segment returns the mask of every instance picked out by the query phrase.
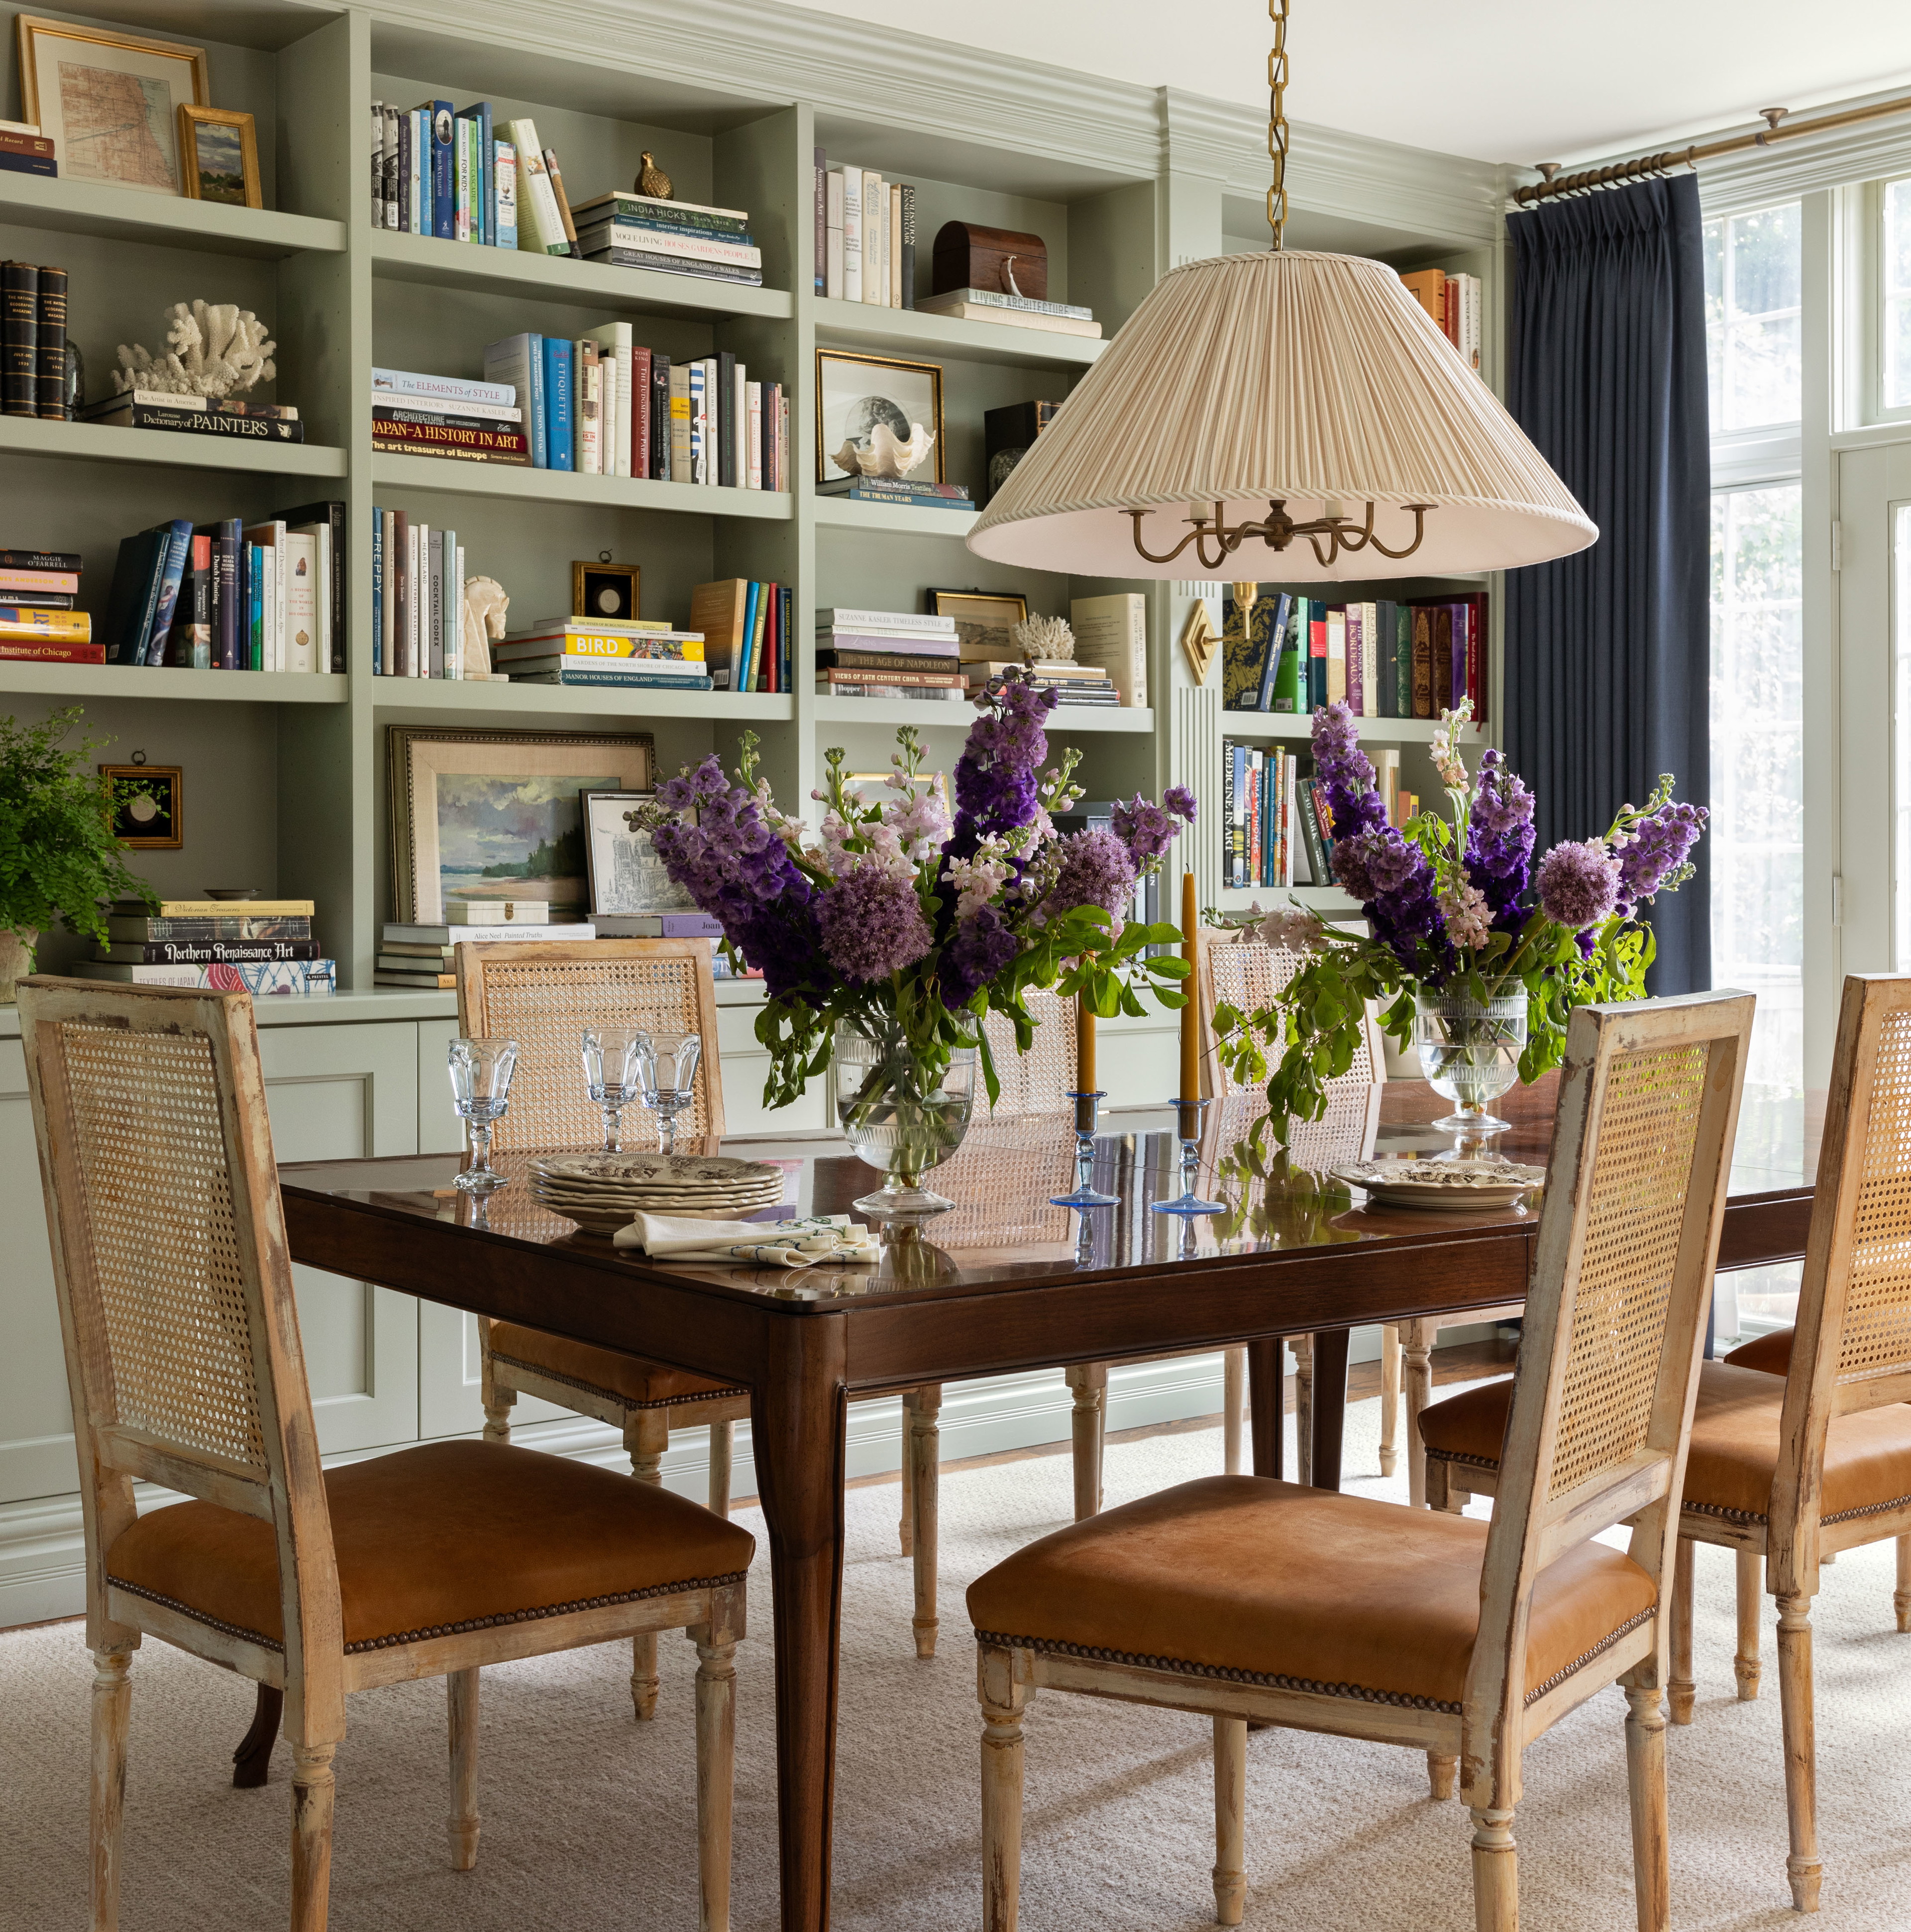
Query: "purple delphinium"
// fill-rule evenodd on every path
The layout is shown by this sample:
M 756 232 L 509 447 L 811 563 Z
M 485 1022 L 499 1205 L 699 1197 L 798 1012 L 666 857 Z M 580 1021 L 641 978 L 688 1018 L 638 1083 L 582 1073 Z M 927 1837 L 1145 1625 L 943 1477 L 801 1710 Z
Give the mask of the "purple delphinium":
M 1525 921 L 1520 902 L 1528 885 L 1534 838 L 1533 795 L 1496 748 L 1484 752 L 1477 774 L 1464 863 L 1468 878 L 1484 894 L 1495 930 L 1516 931 Z
M 1641 901 L 1650 901 L 1660 890 L 1674 890 L 1693 873 L 1688 855 L 1708 821 L 1706 808 L 1682 802 L 1669 801 L 1636 823 L 1620 856 L 1618 893 L 1621 904 L 1628 913 Z
M 1182 786 L 1169 786 L 1163 794 L 1162 803 L 1168 811 L 1191 825 L 1198 817 L 1198 801 L 1190 788 Z
M 1316 798 L 1327 806 L 1330 822 L 1328 830 L 1336 841 L 1385 827 L 1385 807 L 1376 788 L 1374 768 L 1358 744 L 1358 723 L 1344 702 L 1336 702 L 1316 712 L 1311 732 L 1316 771 Z
M 1005 836 L 1031 822 L 1040 808 L 1036 773 L 1046 760 L 1048 749 L 1042 724 L 1058 699 L 1053 688 L 1039 688 L 1018 677 L 992 684 L 976 700 L 982 712 L 971 728 L 956 770 L 956 819 L 946 850 L 952 858 L 970 857 L 985 837 Z
M 1015 958 L 1021 941 L 994 907 L 984 905 L 968 919 L 960 921 L 942 952 L 940 962 L 940 982 L 944 1004 L 953 1009 L 964 1006 L 980 987 L 991 980 Z
M 1087 904 L 1100 905 L 1115 920 L 1120 920 L 1130 904 L 1138 873 L 1126 847 L 1112 831 L 1090 830 L 1067 836 L 1058 841 L 1058 866 L 1053 880 L 1039 908 L 1045 920 Z
M 1544 856 L 1537 870 L 1536 883 L 1540 908 L 1549 920 L 1576 932 L 1600 924 L 1615 910 L 1618 898 L 1620 863 L 1600 838 L 1557 844 Z
M 1195 802 L 1185 788 L 1170 788 L 1160 806 L 1138 794 L 1130 801 L 1115 803 L 1112 814 L 1114 833 L 1126 848 L 1138 871 L 1160 859 L 1180 829 L 1180 820 L 1192 823 L 1196 815 Z
M 928 953 L 933 940 L 911 877 L 865 863 L 848 871 L 819 896 L 816 908 L 824 950 L 830 963 L 850 985 L 864 985 L 914 964 Z

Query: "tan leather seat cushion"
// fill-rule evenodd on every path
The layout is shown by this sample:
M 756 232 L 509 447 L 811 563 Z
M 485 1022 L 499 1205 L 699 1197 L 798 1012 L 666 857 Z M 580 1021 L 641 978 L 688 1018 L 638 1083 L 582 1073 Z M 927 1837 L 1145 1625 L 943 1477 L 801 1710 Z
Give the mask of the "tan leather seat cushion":
M 1766 1515 L 1779 1450 L 1785 1383 L 1779 1376 L 1724 1361 L 1702 1364 L 1684 1490 L 1685 1503 L 1762 1519 Z M 1911 1496 L 1911 1408 L 1894 1405 L 1834 1418 L 1828 1432 L 1821 1508 L 1826 1520 L 1864 1512 Z M 1421 1412 L 1421 1435 L 1429 1450 L 1497 1462 L 1510 1404 L 1511 1382 L 1504 1380 L 1477 1387 Z
M 694 1372 L 554 1336 L 524 1325 L 499 1322 L 493 1326 L 490 1345 L 494 1353 L 643 1406 L 692 1401 L 717 1396 L 741 1394 L 744 1391 Z
M 1788 1327 L 1756 1338 L 1731 1351 L 1723 1359 L 1726 1364 L 1782 1377 L 1789 1372 L 1795 1330 Z
M 494 1444 L 454 1441 L 423 1446 L 331 1470 L 326 1477 L 347 1650 L 367 1649 L 455 1626 L 506 1623 L 594 1600 L 632 1598 L 745 1572 L 755 1550 L 750 1533 L 666 1490 L 565 1458 Z M 274 1532 L 268 1522 L 196 1500 L 150 1511 L 116 1540 L 106 1556 L 109 1578 L 276 1645 L 283 1636 Z
M 1262 1478 L 1222 1476 L 1181 1485 L 1054 1533 L 1012 1556 L 970 1586 L 968 1608 L 978 1630 L 1047 1644 L 1279 1679 L 1286 1685 L 1458 1706 L 1478 1630 L 1486 1523 Z M 1571 1668 L 1656 1601 L 1651 1578 L 1622 1552 L 1588 1543 L 1544 1571 L 1535 1592 L 1526 1675 L 1528 1694 Z

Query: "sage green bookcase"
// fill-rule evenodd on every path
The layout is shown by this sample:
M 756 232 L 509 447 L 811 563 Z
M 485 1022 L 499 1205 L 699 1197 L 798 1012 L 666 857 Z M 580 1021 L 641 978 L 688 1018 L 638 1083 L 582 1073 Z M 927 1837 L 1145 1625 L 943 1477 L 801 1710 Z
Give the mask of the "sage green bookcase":
M 208 47 L 214 104 L 255 114 L 266 208 L 239 209 L 64 179 L 0 173 L 0 254 L 69 270 L 70 326 L 98 395 L 120 343 L 158 344 L 164 308 L 199 296 L 254 308 L 278 341 L 276 398 L 299 406 L 308 440 L 297 447 L 0 418 L 1 546 L 82 552 L 84 607 L 101 614 L 120 538 L 168 517 L 258 518 L 324 497 L 348 506 L 348 667 L 342 674 L 270 675 L 0 663 L 0 709 L 28 719 L 77 702 L 110 752 L 185 768 L 184 847 L 135 857 L 164 893 L 235 884 L 313 898 L 342 987 L 370 991 L 377 933 L 391 904 L 384 752 L 389 725 L 651 730 L 663 772 L 755 733 L 779 797 L 806 801 L 832 744 L 860 770 L 886 766 L 896 725 L 914 724 L 946 770 L 973 715 L 965 708 L 814 696 L 808 614 L 825 604 L 918 609 L 928 587 L 1022 590 L 1035 611 L 1066 615 L 1071 598 L 1139 588 L 1150 595 L 1151 709 L 1067 715 L 1050 735 L 1078 748 L 1090 796 L 1190 783 L 1208 808 L 1189 852 L 1207 904 L 1248 902 L 1218 889 L 1220 740 L 1305 735 L 1305 722 L 1221 712 L 1218 674 L 1194 688 L 1175 643 L 1192 598 L 1221 586 L 1132 583 L 1004 568 L 966 550 L 967 516 L 819 498 L 814 493 L 814 352 L 832 346 L 935 362 L 944 368 L 946 475 L 981 490 L 984 412 L 1028 398 L 1063 400 L 1105 343 L 820 298 L 813 292 L 814 151 L 916 185 L 920 289 L 936 230 L 952 217 L 1041 234 L 1049 249 L 1051 296 L 1090 305 L 1110 336 L 1168 266 L 1265 240 L 1253 233 L 1265 158 L 1246 110 L 959 50 L 883 29 L 742 0 L 722 12 L 641 3 L 590 18 L 492 3 L 334 8 L 262 0 L 228 7 L 147 0 L 112 10 L 115 23 Z M 374 453 L 370 371 L 376 365 L 475 376 L 486 342 L 520 330 L 568 337 L 615 319 L 674 359 L 724 350 L 790 393 L 792 490 L 774 494 Z M 791 584 L 797 629 L 795 690 L 783 695 L 601 692 L 376 677 L 370 669 L 370 531 L 374 505 L 458 531 L 470 572 L 500 580 L 519 620 L 568 609 L 571 563 L 604 554 L 641 568 L 643 613 L 684 621 L 698 582 L 737 574 Z M 372 227 L 368 157 L 370 104 L 442 97 L 534 116 L 575 200 L 630 184 L 649 148 L 688 200 L 748 208 L 765 263 L 760 290 L 425 238 Z M 1489 380 L 1498 380 L 1501 170 L 1301 130 L 1289 241 L 1478 272 L 1486 284 Z M 1365 735 L 1402 748 L 1403 783 L 1430 793 L 1424 723 L 1374 719 Z M 42 956 L 55 968 L 78 956 L 76 942 L 55 937 Z

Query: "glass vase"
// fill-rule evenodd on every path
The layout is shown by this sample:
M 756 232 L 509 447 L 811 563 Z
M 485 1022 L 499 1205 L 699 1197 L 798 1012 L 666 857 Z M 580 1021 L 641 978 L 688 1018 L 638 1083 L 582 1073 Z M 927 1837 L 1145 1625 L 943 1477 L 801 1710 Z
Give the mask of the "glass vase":
M 947 1064 L 939 1070 L 926 1066 L 912 1054 L 901 1029 L 880 1016 L 862 1025 L 839 1022 L 833 1039 L 833 1080 L 837 1116 L 853 1150 L 861 1160 L 885 1176 L 882 1189 L 855 1200 L 854 1208 L 886 1231 L 910 1231 L 956 1204 L 921 1185 L 923 1173 L 952 1156 L 964 1138 L 973 1105 L 977 1058 L 975 1047 L 954 1048 Z
M 1492 1103 L 1519 1080 L 1518 1064 L 1527 1040 L 1528 994 L 1522 986 L 1484 1004 L 1472 998 L 1422 990 L 1417 994 L 1414 1040 L 1423 1073 L 1436 1093 L 1454 1103 L 1455 1111 L 1433 1124 L 1443 1129 L 1474 1134 L 1497 1134 L 1510 1124 L 1492 1112 Z

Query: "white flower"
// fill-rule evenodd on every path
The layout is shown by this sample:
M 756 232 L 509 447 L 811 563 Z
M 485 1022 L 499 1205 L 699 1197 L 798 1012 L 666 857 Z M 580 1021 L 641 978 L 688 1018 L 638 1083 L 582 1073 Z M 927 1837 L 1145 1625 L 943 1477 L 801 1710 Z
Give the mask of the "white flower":
M 1328 931 L 1324 923 L 1313 912 L 1299 908 L 1279 908 L 1267 914 L 1259 924 L 1258 934 L 1262 942 L 1272 948 L 1300 952 L 1320 941 Z
M 1470 721 L 1472 713 L 1472 700 L 1468 698 L 1454 710 L 1442 710 L 1439 724 L 1432 736 L 1430 754 L 1445 787 L 1462 790 L 1470 784 L 1468 772 L 1456 746 L 1461 729 Z
M 1441 895 L 1439 902 L 1448 936 L 1454 946 L 1462 949 L 1485 944 L 1490 934 L 1490 912 L 1482 891 L 1462 874 L 1456 885 Z
M 892 829 L 908 850 L 912 860 L 920 861 L 940 850 L 952 827 L 939 796 L 932 790 L 914 787 L 904 781 L 910 795 L 903 799 L 886 801 L 881 807 L 881 821 Z
M 983 842 L 971 859 L 951 860 L 946 868 L 946 879 L 957 888 L 956 920 L 960 922 L 990 902 L 1004 883 L 1012 875 L 1012 866 L 1004 855 L 1000 841 L 992 838 Z

